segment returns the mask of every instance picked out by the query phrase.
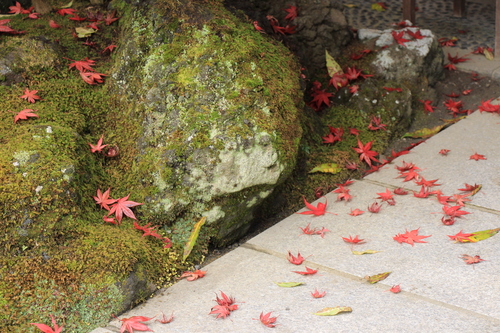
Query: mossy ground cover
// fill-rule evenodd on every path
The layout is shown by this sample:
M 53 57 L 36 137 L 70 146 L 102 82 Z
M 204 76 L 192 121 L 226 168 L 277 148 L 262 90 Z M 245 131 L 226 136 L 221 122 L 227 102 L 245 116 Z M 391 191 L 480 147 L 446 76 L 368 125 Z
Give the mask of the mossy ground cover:
M 190 268 L 189 262 L 182 263 L 180 259 L 181 245 L 164 250 L 162 242 L 144 237 L 132 227 L 132 220 L 125 218 L 120 226 L 104 224 L 102 217 L 107 213 L 98 207 L 92 198 L 97 189 L 113 188 L 112 197 L 126 196 L 129 192 L 126 184 L 116 187 L 114 174 L 108 172 L 108 167 L 122 157 L 111 160 L 100 154 L 92 154 L 88 143 L 96 143 L 102 133 L 106 133 L 105 143 L 113 145 L 128 133 L 117 127 L 109 128 L 110 122 L 120 116 L 120 108 L 115 97 L 101 85 L 89 85 L 83 81 L 77 71 L 67 67 L 74 60 L 91 59 L 96 61 L 96 72 L 109 74 L 112 60 L 108 52 L 101 52 L 106 46 L 118 43 L 119 30 L 116 23 L 109 26 L 100 23 L 100 30 L 87 39 L 73 37 L 74 28 L 89 23 L 79 23 L 52 12 L 36 20 L 26 19 L 26 15 L 10 16 L 10 27 L 23 32 L 20 36 L 0 34 L 0 55 L 4 56 L 19 49 L 25 50 L 31 57 L 23 57 L 23 68 L 16 68 L 17 73 L 23 77 L 23 83 L 0 86 L 0 202 L 4 208 L 0 220 L 3 232 L 0 242 L 0 332 L 34 332 L 38 330 L 30 322 L 49 323 L 49 314 L 53 314 L 65 332 L 85 332 L 108 321 L 112 315 L 122 311 L 123 291 L 119 282 L 125 280 L 131 273 L 153 285 L 162 286 L 171 282 L 180 271 Z M 31 38 L 43 40 L 53 45 L 59 57 L 49 67 L 37 60 L 44 58 L 43 50 L 30 42 Z M 82 15 L 106 15 L 106 10 L 81 2 L 72 5 Z M 14 123 L 14 114 L 25 108 L 34 109 L 39 118 L 32 118 Z M 27 90 L 37 90 L 41 100 L 32 105 L 19 97 Z M 50 28 L 48 22 L 52 19 L 62 26 L 58 29 Z M 53 8 L 59 8 L 66 3 L 52 2 Z M 193 257 L 200 260 L 199 254 Z

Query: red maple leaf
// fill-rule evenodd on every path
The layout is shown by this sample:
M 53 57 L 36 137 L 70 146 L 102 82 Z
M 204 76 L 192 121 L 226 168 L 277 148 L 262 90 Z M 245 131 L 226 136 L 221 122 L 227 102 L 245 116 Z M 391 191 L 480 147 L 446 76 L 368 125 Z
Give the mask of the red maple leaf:
M 258 21 L 253 21 L 254 28 L 261 33 L 266 33 L 264 29 L 263 28 L 259 26 Z
M 408 191 L 407 191 L 402 188 L 398 188 L 394 190 L 393 193 L 397 195 L 404 195 L 408 194 Z
M 400 31 L 399 33 L 395 31 L 392 31 L 392 35 L 395 41 L 399 44 L 405 46 L 405 43 L 409 41 L 411 41 L 410 40 L 403 38 L 405 31 Z
M 431 194 L 427 187 L 423 186 L 421 186 L 421 188 L 419 192 L 413 192 L 414 196 L 415 197 L 422 198 L 426 198 Z
M 381 87 L 384 89 L 389 92 L 393 92 L 394 91 L 398 92 L 402 92 L 402 88 L 385 87 L 384 87 Z
M 372 213 L 379 213 L 380 210 L 382 206 L 380 206 L 382 205 L 376 202 L 375 202 L 373 203 L 372 204 L 368 206 L 368 211 Z
M 23 109 L 14 116 L 14 123 L 17 123 L 18 120 L 26 120 L 30 117 L 35 117 L 39 118 L 39 116 L 33 112 L 35 112 L 35 110 L 31 109 Z
M 389 290 L 390 291 L 393 293 L 397 293 L 401 292 L 401 288 L 399 284 L 397 285 L 392 286 Z
M 444 205 L 442 208 L 444 214 L 453 217 L 461 217 L 459 216 L 470 214 L 470 213 L 459 209 L 462 207 L 459 205 L 454 206 Z
M 55 29 L 60 28 L 62 27 L 53 20 L 49 20 L 49 25 L 50 27 Z
M 336 215 L 336 214 L 328 212 L 325 211 L 327 206 L 327 201 L 326 199 L 324 204 L 320 202 L 318 203 L 317 207 L 314 206 L 307 202 L 307 201 L 304 196 L 303 198 L 306 206 L 309 210 L 310 211 L 301 212 L 296 214 L 309 215 L 320 216 L 326 214 L 324 213 L 328 213 Z
M 75 61 L 71 59 L 68 59 L 74 62 L 72 63 L 70 63 L 69 66 L 70 69 L 74 67 L 75 68 L 79 71 L 81 72 L 84 71 L 93 71 L 95 70 L 91 67 L 95 65 L 95 61 L 87 58 L 86 58 L 83 60 Z
M 451 70 L 455 70 L 457 69 L 455 65 L 453 63 L 449 63 L 449 64 L 442 66 L 446 69 Z
M 109 198 L 110 188 L 108 188 L 103 194 L 99 188 L 97 191 L 97 196 L 93 196 L 93 197 L 96 202 L 96 204 L 99 204 L 101 208 L 103 208 L 109 211 L 110 209 L 109 205 L 114 203 L 118 200 Z
M 259 320 L 260 320 L 262 324 L 263 324 L 267 327 L 273 328 L 278 325 L 276 324 L 275 323 L 278 317 L 271 317 L 271 313 L 273 312 L 269 312 L 265 314 L 262 312 L 261 312 Z M 257 320 L 257 319 L 252 318 L 252 319 Z
M 442 149 L 439 151 L 439 155 L 440 154 L 444 156 L 445 156 L 451 151 L 447 149 Z
M 375 199 L 381 199 L 381 200 L 386 202 L 390 205 L 395 205 L 395 201 L 393 197 L 393 195 L 390 190 L 386 188 L 386 192 L 379 193 L 375 193 L 379 195 L 380 196 Z
M 426 236 L 418 235 L 419 228 L 411 231 L 407 231 L 403 234 L 398 234 L 392 238 L 400 243 L 404 242 L 414 246 L 414 243 L 428 243 L 424 241 L 421 240 L 423 239 L 431 236 L 432 235 Z
M 0 20 L 0 32 L 8 33 L 12 34 L 16 34 L 21 33 L 23 32 L 17 31 L 13 29 L 8 26 L 4 25 L 10 22 L 10 19 L 2 19 L 4 20 Z
M 342 87 L 346 86 L 348 83 L 348 81 L 344 73 L 335 73 L 331 78 L 329 81 L 329 85 L 331 85 L 335 87 L 337 91 Z
M 34 90 L 30 91 L 30 90 L 26 88 L 23 95 L 19 97 L 25 99 L 29 102 L 32 103 L 34 103 L 41 98 L 35 94 L 39 91 L 38 90 Z
M 108 216 L 114 213 L 119 223 L 121 223 L 122 218 L 124 214 L 129 217 L 133 219 L 137 220 L 133 212 L 129 207 L 132 207 L 144 204 L 126 200 L 129 198 L 130 194 L 125 197 L 116 200 L 118 201 L 112 205 L 109 214 L 108 212 Z
M 102 152 L 102 149 L 106 147 L 108 145 L 102 145 L 103 137 L 104 137 L 102 134 L 96 145 L 91 145 L 93 144 L 87 143 L 89 144 L 91 148 L 91 152 L 93 153 L 98 152 Z
M 76 14 L 72 14 L 75 15 L 71 17 L 68 19 L 79 22 L 84 21 L 88 18 L 84 17 L 80 17 Z
M 444 215 L 441 219 L 442 223 L 445 225 L 453 225 L 455 222 L 455 218 L 451 217 L 446 218 Z
M 444 95 L 452 98 L 458 98 L 460 95 L 456 93 L 453 92 L 449 94 L 446 94 Z
M 397 177 L 402 177 L 406 178 L 402 181 L 408 181 L 414 179 L 419 180 L 421 176 L 419 175 L 418 170 L 412 169 L 407 172 L 401 172 L 401 175 Z
M 466 187 L 458 189 L 459 191 L 466 192 L 471 192 L 467 195 L 475 194 L 481 189 L 482 185 L 480 183 L 479 185 L 477 184 L 472 185 L 465 183 L 464 186 Z
M 107 52 L 111 53 L 117 46 L 118 45 L 111 44 L 110 45 L 104 48 L 101 52 L 101 54 L 103 54 Z
M 361 70 L 359 70 L 354 67 L 347 67 L 346 70 L 345 75 L 344 75 L 347 80 L 352 81 L 358 79 L 361 74 Z
M 112 24 L 113 22 L 119 19 L 119 17 L 115 17 L 116 11 L 117 10 L 115 10 L 110 13 L 108 13 L 104 21 L 105 21 L 105 24 L 108 25 Z
M 360 236 L 356 235 L 353 239 L 352 236 L 349 236 L 349 238 L 343 237 L 342 238 L 345 242 L 350 243 L 357 244 L 361 244 L 365 243 L 364 240 L 365 239 L 361 239 L 357 238 Z
M 471 155 L 469 159 L 473 159 L 477 161 L 480 160 L 486 160 L 485 156 L 477 153 L 477 151 L 475 154 Z
M 333 96 L 333 94 L 328 92 L 327 93 L 325 89 L 321 89 L 316 86 L 312 89 L 311 95 L 313 98 L 310 104 L 316 111 L 319 111 L 323 104 L 327 106 L 330 106 L 330 102 L 329 98 Z M 319 87 L 321 86 L 320 84 Z
M 373 131 L 382 129 L 385 130 L 387 125 L 381 123 L 381 118 L 379 117 L 373 116 L 370 121 L 370 124 L 368 125 L 368 129 Z
M 470 59 L 462 57 L 458 57 L 458 52 L 457 55 L 453 57 L 448 52 L 448 59 L 452 64 L 456 64 L 470 60 Z
M 239 308 L 237 304 L 233 304 L 236 302 L 234 298 L 232 297 L 227 296 L 224 292 L 220 291 L 221 296 L 220 299 L 218 295 L 217 294 L 215 300 L 218 304 L 219 306 L 223 306 L 227 308 L 229 311 L 233 311 Z
M 424 110 L 428 112 L 433 113 L 436 107 L 432 106 L 433 101 L 429 100 L 418 100 L 424 104 Z
M 355 94 L 357 93 L 359 89 L 359 85 L 353 85 L 349 87 L 349 90 L 351 94 Z
M 353 148 L 359 155 L 360 153 L 360 160 L 364 160 L 371 168 L 372 164 L 372 160 L 376 162 L 381 163 L 374 157 L 379 154 L 378 153 L 370 150 L 372 146 L 373 142 L 373 141 L 368 142 L 366 145 L 362 145 L 364 144 L 358 139 L 358 148 Z
M 462 101 L 454 101 L 450 99 L 448 101 L 444 102 L 444 104 L 447 108 L 447 109 L 451 111 L 454 116 L 454 118 L 457 114 L 461 112 L 461 107 L 462 109 L 463 105 Z
M 125 333 L 123 332 L 128 331 L 130 333 L 134 333 L 134 330 L 143 331 L 147 331 L 154 332 L 145 324 L 140 322 L 146 322 L 151 320 L 155 317 L 148 318 L 150 317 L 138 316 L 132 316 L 134 317 L 119 319 L 122 323 L 120 330 L 120 333 Z
M 496 105 L 492 105 L 490 102 L 493 100 L 491 98 L 490 100 L 484 101 L 482 101 L 480 106 L 478 108 L 481 113 L 484 112 L 499 112 L 500 110 L 500 104 Z
M 338 141 L 341 141 L 331 133 L 329 133 L 329 134 L 321 138 L 323 139 L 322 143 L 329 144 L 333 144 Z
M 473 236 L 475 234 L 471 233 L 462 233 L 462 230 L 460 230 L 457 234 L 453 235 L 447 235 L 450 239 L 455 241 L 458 242 L 470 242 L 471 240 L 469 237 Z
M 284 19 L 286 20 L 290 20 L 290 21 L 294 20 L 297 16 L 298 15 L 297 11 L 297 7 L 295 6 L 291 6 L 282 10 L 286 11 L 288 13 L 285 17 Z
M 413 31 L 408 29 L 407 31 L 406 29 L 406 33 L 415 39 L 423 39 L 425 36 L 422 35 L 420 30 L 416 30 L 414 33 Z
M 320 235 L 321 239 L 322 237 L 323 239 L 326 232 L 330 232 L 330 230 L 324 227 L 320 228 L 322 229 L 316 231 L 315 234 L 316 234 Z
M 183 273 L 180 277 L 181 279 L 183 278 L 187 278 L 188 281 L 193 281 L 199 279 L 197 278 L 202 278 L 205 276 L 206 272 L 207 271 L 196 270 L 194 271 L 187 271 Z
M 479 255 L 476 255 L 473 257 L 469 255 L 465 254 L 463 254 L 461 258 L 462 259 L 464 260 L 466 264 L 474 264 L 478 263 L 482 261 L 486 261 L 483 259 L 481 259 Z
M 355 162 L 348 162 L 350 161 L 346 162 L 345 167 L 346 169 L 351 170 L 357 170 L 359 169 L 359 165 Z
M 288 250 L 288 254 L 287 258 L 289 262 L 295 265 L 300 265 L 305 259 L 305 258 L 301 256 L 300 252 L 298 252 L 297 256 L 295 256 L 289 251 Z
M 307 223 L 309 224 L 305 227 L 304 228 L 300 227 L 298 227 L 302 230 L 303 234 L 311 235 L 316 234 L 317 229 L 316 228 L 312 229 L 310 229 L 310 223 Z
M 217 305 L 212 308 L 210 313 L 208 314 L 217 314 L 216 319 L 222 318 L 224 319 L 228 316 L 230 315 L 230 310 L 225 306 Z
M 50 315 L 52 323 L 54 327 L 55 328 L 52 328 L 44 324 L 38 323 L 30 323 L 30 324 L 35 326 L 40 329 L 43 333 L 61 333 L 63 328 L 62 325 L 60 328 L 57 324 L 55 320 L 53 315 L 52 314 Z
M 422 177 L 420 177 L 420 180 L 416 181 L 416 184 L 419 185 L 427 187 L 439 186 L 442 184 L 437 184 L 435 183 L 439 180 L 438 179 L 432 180 L 426 180 Z
M 360 211 L 362 210 L 355 208 L 357 209 L 352 210 L 352 208 L 350 213 L 348 214 L 352 216 L 357 216 L 363 214 L 364 212 L 365 211 Z
M 76 10 L 72 8 L 63 8 L 58 10 L 57 9 L 57 13 L 61 15 L 61 16 L 70 15 L 75 15 Z
M 312 275 L 316 274 L 318 270 L 316 270 L 309 268 L 307 266 L 305 267 L 306 271 L 292 271 L 292 272 L 303 275 Z
M 311 292 L 312 297 L 315 298 L 321 298 L 325 296 L 326 295 L 326 291 L 320 292 L 319 292 L 316 288 L 314 292 Z
M 354 128 L 349 128 L 349 132 L 350 134 L 358 136 L 360 131 L 358 129 Z
M 455 44 L 458 39 L 454 37 L 450 39 L 446 38 L 447 37 L 441 37 L 443 38 L 439 38 L 438 41 L 439 42 L 441 46 L 455 46 Z
M 99 83 L 103 83 L 104 78 L 103 80 L 102 76 L 108 76 L 105 74 L 93 72 L 82 72 L 81 70 L 80 74 L 83 80 L 87 83 L 91 85 L 94 85 Z
M 26 14 L 30 13 L 33 9 L 35 7 L 31 7 L 28 9 L 24 9 L 19 2 L 16 1 L 16 2 L 15 6 L 10 6 L 9 9 L 10 10 L 9 13 L 12 14 Z

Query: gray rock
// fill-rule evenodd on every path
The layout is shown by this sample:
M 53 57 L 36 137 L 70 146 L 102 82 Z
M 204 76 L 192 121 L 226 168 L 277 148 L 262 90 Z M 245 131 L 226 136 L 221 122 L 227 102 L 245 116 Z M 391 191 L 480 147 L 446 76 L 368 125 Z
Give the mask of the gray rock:
M 373 29 L 358 29 L 357 34 L 359 40 L 363 41 L 371 39 L 380 37 L 383 32 L 381 30 Z
M 151 10 L 137 12 L 133 19 L 124 23 L 129 25 L 116 61 L 111 83 L 112 90 L 123 97 L 124 115 L 131 117 L 140 125 L 138 136 L 134 138 L 138 152 L 133 158 L 133 171 L 142 170 L 139 174 L 124 175 L 130 179 L 138 179 L 136 186 L 154 194 L 146 198 L 147 204 L 141 208 L 144 215 L 141 220 L 158 224 L 162 220 L 166 228 L 178 229 L 185 221 L 207 216 L 207 224 L 217 231 L 214 240 L 220 244 L 227 244 L 242 236 L 247 231 L 254 212 L 273 189 L 287 178 L 294 167 L 301 131 L 298 115 L 303 102 L 298 80 L 299 67 L 288 50 L 280 44 L 270 43 L 270 38 L 255 31 L 251 26 L 236 19 L 226 12 L 216 14 L 208 9 L 199 17 L 193 17 L 197 25 L 186 25 L 173 30 L 162 23 L 169 20 L 168 13 L 161 20 L 155 19 L 160 14 L 154 4 Z M 220 23 L 218 15 L 223 15 L 224 24 Z M 141 30 L 133 29 L 141 21 Z
M 381 35 L 376 42 L 377 47 L 387 47 L 378 53 L 376 58 L 373 62 L 377 74 L 388 80 L 393 80 L 399 82 L 411 82 L 415 80 L 426 81 L 431 85 L 437 82 L 443 76 L 443 67 L 444 55 L 435 35 L 430 30 L 420 29 L 420 34 L 425 37 L 421 39 L 415 39 L 406 33 L 402 37 L 409 40 L 402 45 L 396 43 L 392 34 L 392 30 L 385 30 Z M 419 28 L 407 28 L 399 31 L 411 31 L 416 32 Z

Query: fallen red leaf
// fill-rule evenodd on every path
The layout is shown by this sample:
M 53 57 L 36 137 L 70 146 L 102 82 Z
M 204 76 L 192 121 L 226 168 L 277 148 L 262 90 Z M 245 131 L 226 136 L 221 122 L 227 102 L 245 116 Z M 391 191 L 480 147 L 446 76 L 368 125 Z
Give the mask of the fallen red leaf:
M 348 214 L 352 216 L 357 216 L 362 214 L 365 212 L 361 210 L 356 208 L 357 209 L 352 210 L 352 208 L 350 213 Z
M 500 104 L 494 105 L 491 104 L 492 99 L 486 101 L 482 101 L 480 106 L 478 108 L 481 113 L 484 112 L 499 112 L 500 110 Z
M 322 229 L 316 231 L 315 234 L 321 235 L 319 236 L 322 238 L 324 238 L 326 232 L 330 232 L 330 230 L 329 230 L 324 227 L 320 228 Z
M 402 88 L 385 87 L 384 87 L 381 87 L 384 89 L 389 92 L 393 92 L 394 91 L 398 92 L 402 92 Z
M 102 152 L 102 149 L 106 147 L 108 145 L 102 145 L 104 135 L 101 135 L 101 136 L 96 145 L 91 145 L 93 144 L 87 143 L 89 144 L 91 148 L 91 152 L 93 153 L 98 152 Z
M 475 154 L 471 155 L 469 159 L 473 159 L 477 161 L 480 160 L 486 160 L 485 155 L 478 154 L 477 151 Z
M 302 230 L 303 234 L 311 235 L 315 234 L 317 230 L 316 228 L 312 229 L 310 229 L 310 223 L 307 223 L 309 224 L 305 227 L 304 228 L 300 227 L 298 227 Z
M 148 318 L 150 317 L 138 316 L 132 316 L 134 317 L 120 319 L 118 320 L 122 321 L 122 325 L 120 329 L 120 333 L 127 331 L 130 333 L 134 333 L 134 330 L 143 331 L 149 331 L 154 332 L 145 324 L 140 322 L 146 322 L 151 320 L 155 317 Z
M 202 278 L 205 276 L 206 272 L 207 271 L 196 270 L 194 271 L 187 271 L 183 273 L 180 277 L 181 279 L 183 278 L 187 278 L 188 281 L 193 281 L 199 279 L 197 278 Z
M 110 13 L 108 13 L 104 21 L 105 21 L 105 24 L 108 25 L 112 24 L 113 22 L 119 19 L 119 17 L 115 17 L 116 11 L 117 10 L 114 10 Z
M 118 200 L 109 198 L 110 188 L 108 188 L 103 194 L 99 188 L 97 191 L 97 196 L 93 197 L 96 202 L 96 204 L 99 204 L 101 208 L 103 208 L 109 211 L 110 209 L 109 205 L 114 203 Z
M 453 217 L 459 217 L 463 215 L 470 214 L 470 213 L 459 209 L 462 207 L 459 205 L 454 206 L 444 205 L 442 208 L 444 214 Z
M 345 242 L 350 243 L 357 244 L 361 244 L 365 243 L 364 240 L 365 239 L 358 239 L 359 235 L 356 235 L 353 239 L 352 236 L 349 236 L 349 238 L 343 237 L 342 238 Z
M 62 27 L 53 20 L 49 20 L 49 25 L 50 27 L 55 29 L 60 28 Z
M 450 239 L 455 241 L 458 242 L 470 242 L 469 236 L 473 236 L 473 233 L 462 233 L 462 230 L 460 230 L 457 234 L 453 235 L 447 235 Z
M 57 10 L 57 13 L 61 15 L 61 16 L 70 15 L 75 15 L 76 10 L 72 8 L 65 8 Z
M 287 20 L 291 21 L 295 19 L 296 18 L 298 14 L 297 11 L 297 7 L 295 6 L 291 6 L 291 4 L 288 8 L 282 9 L 287 12 L 287 14 L 284 19 Z
M 26 120 L 30 117 L 35 117 L 39 118 L 39 116 L 33 112 L 35 112 L 35 110 L 31 109 L 23 109 L 15 115 L 14 119 L 14 123 L 17 123 L 18 120 Z
M 470 59 L 462 57 L 458 57 L 458 52 L 457 55 L 453 57 L 448 52 L 448 59 L 452 64 L 456 64 L 470 60 Z
M 305 258 L 301 256 L 300 252 L 298 252 L 297 256 L 292 255 L 290 251 L 288 251 L 288 256 L 287 258 L 289 262 L 295 265 L 300 265 L 305 259 Z
M 326 291 L 319 292 L 316 288 L 314 292 L 311 292 L 312 297 L 315 298 L 321 298 L 325 296 L 326 295 Z
M 373 116 L 370 121 L 370 124 L 368 125 L 368 129 L 373 131 L 382 129 L 385 130 L 387 125 L 381 123 L 381 118 L 379 117 Z
M 169 323 L 173 321 L 174 317 L 173 313 L 167 318 L 165 314 L 162 311 L 162 315 L 160 319 L 156 319 L 155 321 L 157 321 L 163 324 L 165 324 Z
M 392 286 L 389 290 L 390 291 L 393 293 L 397 293 L 401 292 L 401 288 L 400 285 L 396 285 Z
M 133 212 L 129 207 L 132 207 L 144 204 L 126 200 L 129 198 L 130 194 L 125 197 L 117 199 L 117 202 L 112 205 L 109 214 L 108 212 L 108 216 L 114 213 L 119 223 L 121 223 L 122 218 L 124 214 L 129 217 L 133 219 L 137 220 Z
M 422 177 L 419 178 L 421 179 L 415 182 L 418 186 L 419 185 L 427 187 L 439 186 L 442 184 L 437 184 L 435 183 L 439 180 L 438 179 L 432 180 L 426 180 Z
M 368 211 L 372 213 L 379 213 L 380 210 L 382 206 L 380 206 L 382 205 L 376 202 L 375 202 L 373 203 L 372 204 L 368 206 Z
M 23 95 L 19 97 L 25 99 L 29 102 L 32 103 L 34 103 L 41 98 L 37 95 L 35 94 L 39 91 L 38 90 L 34 90 L 30 91 L 30 90 L 26 88 Z
M 462 259 L 464 260 L 466 264 L 474 264 L 478 263 L 482 261 L 486 261 L 483 259 L 481 259 L 479 255 L 476 255 L 473 257 L 469 255 L 465 254 L 463 254 L 461 258 Z
M 297 214 L 308 215 L 320 216 L 326 214 L 324 213 L 328 213 L 336 215 L 336 214 L 328 212 L 325 211 L 327 206 L 327 201 L 326 199 L 324 204 L 320 202 L 318 203 L 317 207 L 314 206 L 307 202 L 307 201 L 304 196 L 303 198 L 306 206 L 309 210 L 304 212 L 297 213 Z
M 444 156 L 445 156 L 451 151 L 447 149 L 442 149 L 439 151 L 439 155 L 440 154 Z
M 406 46 L 405 45 L 405 43 L 411 40 L 403 38 L 405 31 L 395 32 L 397 31 L 392 31 L 392 35 L 395 41 L 400 45 Z
M 255 29 L 261 33 L 266 33 L 264 29 L 263 28 L 259 26 L 258 21 L 253 21 L 253 25 Z
M 404 195 L 408 194 L 408 191 L 407 191 L 402 188 L 398 188 L 394 190 L 393 193 L 397 195 Z
M 392 238 L 400 243 L 404 242 L 414 246 L 414 243 L 428 243 L 424 241 L 421 240 L 423 239 L 432 236 L 430 235 L 428 236 L 418 235 L 419 229 L 420 228 L 411 231 L 407 231 L 403 234 L 398 234 Z
M 373 142 L 373 141 L 368 142 L 365 146 L 358 138 L 358 148 L 353 147 L 354 150 L 359 154 L 360 154 L 360 160 L 364 160 L 371 168 L 372 164 L 372 161 L 380 163 L 381 162 L 374 157 L 379 154 L 378 153 L 369 149 L 371 149 Z
M 228 316 L 230 315 L 230 311 L 227 306 L 217 305 L 213 307 L 212 306 L 211 312 L 208 314 L 217 314 L 216 319 L 222 318 L 224 319 Z
M 375 199 L 381 199 L 381 200 L 386 202 L 390 205 L 395 205 L 395 200 L 393 197 L 393 195 L 390 190 L 386 188 L 386 192 L 379 193 L 375 193 L 379 195 L 380 196 Z
M 423 186 L 421 186 L 421 188 L 419 192 L 413 192 L 414 196 L 415 197 L 422 198 L 426 198 L 431 194 L 427 187 Z
M 267 327 L 273 328 L 278 324 L 275 324 L 277 317 L 271 317 L 271 313 L 273 312 L 269 312 L 265 314 L 262 312 L 261 312 L 259 320 L 260 320 L 262 324 L 263 324 Z M 253 319 L 256 320 L 258 319 Z
M 307 266 L 305 267 L 306 271 L 292 271 L 292 272 L 303 275 L 312 275 L 316 274 L 318 270 L 316 270 L 309 268 Z

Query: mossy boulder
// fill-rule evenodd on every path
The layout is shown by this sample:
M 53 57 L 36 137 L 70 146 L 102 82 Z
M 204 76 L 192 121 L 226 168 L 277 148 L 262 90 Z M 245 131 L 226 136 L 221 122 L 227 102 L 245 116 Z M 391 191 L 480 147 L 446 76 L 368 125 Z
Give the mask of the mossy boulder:
M 113 93 L 121 96 L 120 102 L 122 109 L 119 117 L 112 117 L 113 127 L 120 131 L 127 131 L 126 139 L 118 143 L 122 156 L 111 168 L 128 171 L 124 173 L 110 171 L 120 184 L 125 184 L 139 193 L 144 193 L 146 204 L 140 208 L 141 220 L 162 225 L 175 236 L 186 229 L 186 223 L 206 215 L 208 228 L 201 233 L 211 233 L 212 240 L 219 245 L 229 243 L 245 234 L 261 201 L 272 193 L 273 189 L 287 178 L 293 169 L 302 132 L 299 120 L 299 113 L 302 106 L 302 93 L 299 86 L 299 66 L 288 50 L 278 42 L 256 31 L 252 25 L 236 18 L 217 3 L 199 6 L 187 1 L 178 7 L 166 6 L 163 1 L 152 1 L 148 7 L 114 2 L 113 5 L 124 12 L 122 43 L 116 56 L 110 88 Z

